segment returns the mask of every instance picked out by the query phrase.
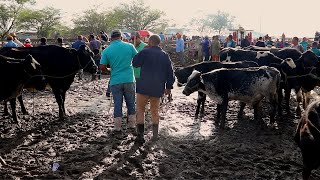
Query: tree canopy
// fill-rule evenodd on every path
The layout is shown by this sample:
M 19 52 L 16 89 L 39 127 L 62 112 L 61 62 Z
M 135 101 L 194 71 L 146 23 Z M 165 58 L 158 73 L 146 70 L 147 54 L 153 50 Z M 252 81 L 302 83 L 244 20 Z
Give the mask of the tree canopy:
M 60 14 L 60 10 L 52 7 L 48 7 L 40 10 L 25 9 L 21 11 L 17 19 L 17 29 L 22 30 L 20 29 L 29 30 L 36 30 L 37 32 L 38 37 L 46 37 L 55 30 L 56 26 L 59 26 L 61 17 Z
M 208 33 L 215 32 L 219 34 L 219 35 L 224 31 L 228 29 L 233 28 L 233 24 L 235 17 L 226 12 L 220 11 L 216 12 L 218 13 L 212 14 L 207 14 L 202 18 L 194 18 L 191 20 L 191 24 L 196 28 L 194 29 L 202 33 L 204 32 Z
M 31 6 L 26 6 L 36 3 L 36 0 L 0 0 L 0 38 L 4 38 L 10 31 L 21 31 L 19 30 L 28 31 L 33 30 L 37 31 L 38 37 L 45 37 L 65 34 L 63 35 L 73 36 L 77 34 L 88 34 L 93 33 L 97 34 L 102 30 L 108 32 L 116 28 L 119 29 L 131 31 L 146 29 L 157 33 L 165 30 L 168 26 L 168 20 L 164 19 L 165 13 L 157 9 L 153 9 L 145 4 L 144 0 L 136 0 L 132 2 L 121 4 L 119 6 L 100 12 L 98 6 L 92 8 L 85 11 L 72 20 L 73 24 L 72 28 L 68 27 L 61 22 L 62 19 L 60 10 L 52 7 L 49 7 L 41 9 L 35 9 Z
M 2 38 L 6 36 L 11 30 L 15 29 L 16 25 L 16 21 L 19 16 L 20 13 L 24 8 L 26 4 L 32 4 L 36 2 L 33 0 L 3 0 L 1 1 L 0 2 L 0 38 Z
M 168 25 L 167 20 L 163 19 L 163 16 L 165 16 L 165 13 L 159 10 L 155 9 L 151 9 L 151 7 L 146 5 L 143 0 L 138 0 L 138 1 L 134 3 L 122 4 L 117 8 L 114 10 L 120 17 L 122 19 L 121 24 L 122 28 L 126 28 L 126 29 L 134 31 L 135 30 L 141 30 L 145 29 L 149 30 L 154 31 L 165 28 Z

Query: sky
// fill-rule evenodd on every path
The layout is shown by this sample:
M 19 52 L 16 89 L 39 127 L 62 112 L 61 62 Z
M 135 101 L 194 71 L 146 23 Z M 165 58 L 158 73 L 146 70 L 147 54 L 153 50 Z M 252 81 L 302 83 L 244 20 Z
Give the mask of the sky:
M 317 19 L 319 18 L 320 0 L 307 0 L 303 1 L 291 0 L 269 0 L 265 1 L 259 0 L 145 0 L 146 4 L 151 6 L 152 8 L 161 10 L 165 12 L 166 18 L 171 19 L 177 26 L 184 27 L 188 25 L 193 17 L 199 17 L 200 14 L 213 14 L 220 10 L 235 16 L 235 24 L 237 28 L 239 24 L 246 29 L 249 29 L 258 32 L 266 33 L 273 36 L 281 36 L 282 33 L 289 37 L 297 36 L 300 37 L 314 37 L 315 31 L 320 31 L 320 24 Z M 122 2 L 134 2 L 131 0 L 37 0 L 36 8 L 42 8 L 47 6 L 51 6 L 62 10 L 64 19 L 66 23 L 70 23 L 72 19 L 85 10 L 94 7 L 98 7 L 104 10 L 115 7 Z

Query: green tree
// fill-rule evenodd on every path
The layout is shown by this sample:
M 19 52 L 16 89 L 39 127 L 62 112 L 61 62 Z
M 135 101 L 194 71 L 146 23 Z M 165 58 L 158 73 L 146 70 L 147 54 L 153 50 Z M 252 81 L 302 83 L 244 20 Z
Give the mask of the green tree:
M 60 25 L 60 21 L 61 17 L 60 14 L 60 10 L 52 7 L 48 7 L 40 10 L 25 9 L 21 11 L 17 19 L 19 29 L 28 30 L 36 30 L 37 32 L 37 36 L 40 37 L 48 37 L 52 32 L 56 30 L 56 28 L 55 27 Z
M 143 0 L 138 0 L 130 3 L 122 4 L 114 9 L 115 13 L 122 19 L 120 25 L 123 29 L 132 30 L 132 31 L 146 29 L 152 31 L 159 31 L 159 30 L 163 31 L 168 25 L 168 21 L 162 18 L 166 15 L 165 14 L 164 12 L 156 9 L 151 9 L 151 7 L 146 5 Z
M 208 14 L 204 20 L 203 22 L 205 27 L 206 27 L 215 31 L 220 35 L 222 31 L 232 28 L 233 28 L 233 24 L 235 17 L 226 12 L 219 11 L 215 14 Z
M 73 30 L 75 34 L 88 34 L 93 33 L 97 34 L 102 30 L 108 32 L 112 30 L 113 28 L 117 27 L 120 22 L 120 19 L 121 15 L 119 15 L 115 12 L 109 11 L 111 12 L 105 11 L 101 12 L 97 12 L 96 8 L 91 8 L 93 9 L 86 10 L 83 14 L 82 16 L 75 18 L 72 20 L 74 24 L 74 30 Z
M 16 24 L 16 22 L 18 17 L 20 13 L 25 7 L 26 4 L 33 4 L 36 2 L 33 0 L 4 0 L 0 1 L 0 38 L 4 38 L 11 30 L 15 30 L 17 22 Z

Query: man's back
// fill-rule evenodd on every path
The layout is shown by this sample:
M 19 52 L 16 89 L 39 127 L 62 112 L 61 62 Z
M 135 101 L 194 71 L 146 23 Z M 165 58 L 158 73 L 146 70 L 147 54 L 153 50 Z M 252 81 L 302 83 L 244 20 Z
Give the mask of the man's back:
M 100 49 L 101 47 L 101 42 L 98 40 L 94 39 L 90 41 L 89 44 L 89 48 L 93 51 L 95 49 Z
M 101 64 L 110 64 L 111 70 L 111 78 L 110 85 L 114 85 L 116 84 L 134 82 L 134 78 L 132 64 L 132 59 L 136 54 L 137 52 L 132 44 L 127 43 L 120 40 L 115 40 L 107 47 L 102 53 Z
M 184 40 L 181 38 L 180 38 L 176 40 L 176 52 L 183 52 L 184 50 Z
M 18 46 L 15 42 L 11 41 L 9 41 L 2 46 L 4 47 L 18 47 Z
M 258 43 L 255 44 L 255 46 L 261 47 L 265 47 L 266 46 L 264 42 L 260 40 L 256 42 Z
M 220 46 L 220 42 L 218 40 L 214 40 L 211 45 L 211 52 L 214 56 L 215 55 L 219 54 L 221 45 Z
M 163 94 L 165 87 L 165 83 L 173 84 L 174 78 L 170 59 L 168 54 L 160 49 L 162 48 L 155 46 L 150 47 L 150 48 L 142 50 L 138 55 L 134 57 L 133 64 L 135 66 L 141 67 L 141 72 L 139 81 L 137 83 L 137 93 L 138 93 L 155 97 L 159 97 Z M 171 82 L 168 82 L 168 78 Z
M 73 43 L 72 44 L 72 48 L 79 49 L 79 48 L 81 45 L 85 45 L 85 42 L 83 41 L 77 40 L 79 41 L 77 41 Z

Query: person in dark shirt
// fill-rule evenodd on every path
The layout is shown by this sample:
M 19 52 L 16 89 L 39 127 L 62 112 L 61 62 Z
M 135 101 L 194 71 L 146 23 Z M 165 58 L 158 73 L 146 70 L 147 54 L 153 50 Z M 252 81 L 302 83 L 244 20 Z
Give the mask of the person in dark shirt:
M 144 127 L 145 107 L 150 100 L 150 105 L 151 117 L 153 125 L 153 135 L 152 140 L 157 140 L 158 138 L 159 119 L 160 99 L 163 95 L 170 95 L 173 88 L 173 84 L 175 80 L 174 76 L 173 71 L 171 60 L 168 54 L 159 47 L 161 41 L 159 35 L 152 35 L 149 39 L 148 44 L 150 48 L 144 49 L 135 56 L 132 63 L 134 67 L 141 67 L 140 78 L 136 85 L 136 93 L 137 121 L 137 137 L 136 142 L 140 143 L 144 143 Z
M 38 46 L 43 46 L 47 45 L 47 39 L 44 37 L 43 36 L 40 40 L 40 45 Z
M 255 46 L 262 47 L 266 47 L 266 45 L 262 38 L 263 37 L 259 37 L 258 41 L 256 42 Z
M 104 43 L 107 43 L 109 38 L 108 39 L 108 35 L 103 31 L 100 31 L 100 35 L 101 39 Z
M 83 40 L 83 36 L 81 35 L 80 34 L 77 38 L 77 42 L 76 40 L 74 43 L 73 42 L 71 47 L 76 49 L 80 49 L 78 48 L 82 45 L 85 45 L 85 42 Z
M 241 41 L 241 46 L 240 44 L 241 48 L 242 48 L 250 46 L 250 42 L 248 36 L 244 36 L 246 37 Z

